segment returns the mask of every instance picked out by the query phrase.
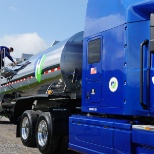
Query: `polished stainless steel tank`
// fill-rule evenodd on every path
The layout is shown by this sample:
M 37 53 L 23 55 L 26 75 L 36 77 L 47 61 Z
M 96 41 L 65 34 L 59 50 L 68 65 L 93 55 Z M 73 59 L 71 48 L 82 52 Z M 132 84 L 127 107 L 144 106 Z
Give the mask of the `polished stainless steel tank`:
M 13 70 L 14 74 L 10 77 L 8 77 L 1 79 L 1 92 L 9 90 L 9 85 L 10 85 L 15 88 L 21 87 L 38 81 L 36 80 L 35 76 L 35 70 L 36 64 L 39 58 L 44 55 L 46 56 L 44 63 L 42 67 L 42 77 L 41 81 L 47 78 L 50 78 L 58 75 L 62 75 L 62 79 L 63 78 L 66 85 L 69 90 L 75 90 L 76 86 L 76 84 L 80 82 L 81 77 L 82 61 L 82 46 L 83 32 L 79 32 L 70 37 L 69 38 L 54 45 L 45 50 L 38 53 L 34 55 L 27 60 L 21 63 L 14 67 L 9 67 L 9 69 Z M 75 76 L 76 80 L 73 84 L 72 82 Z M 9 80 L 9 83 L 6 81 Z

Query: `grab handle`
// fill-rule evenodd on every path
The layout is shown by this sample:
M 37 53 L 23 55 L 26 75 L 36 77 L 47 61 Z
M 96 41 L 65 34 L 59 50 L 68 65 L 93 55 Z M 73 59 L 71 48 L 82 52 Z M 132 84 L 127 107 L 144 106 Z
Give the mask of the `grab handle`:
M 143 99 L 143 47 L 148 45 L 149 41 L 148 40 L 144 40 L 140 45 L 140 104 L 144 110 L 147 110 L 147 106 L 148 105 L 144 104 Z

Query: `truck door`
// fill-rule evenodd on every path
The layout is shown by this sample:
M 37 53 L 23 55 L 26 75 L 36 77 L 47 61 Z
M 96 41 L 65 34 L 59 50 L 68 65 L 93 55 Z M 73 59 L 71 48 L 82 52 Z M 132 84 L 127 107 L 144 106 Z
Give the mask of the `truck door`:
M 102 84 L 101 80 L 102 76 L 102 71 L 101 52 L 102 48 L 101 41 L 102 43 L 102 38 L 101 36 L 97 36 L 87 41 L 87 51 L 86 72 L 86 102 L 89 103 L 93 103 L 92 106 L 94 106 L 100 102 L 101 102 Z

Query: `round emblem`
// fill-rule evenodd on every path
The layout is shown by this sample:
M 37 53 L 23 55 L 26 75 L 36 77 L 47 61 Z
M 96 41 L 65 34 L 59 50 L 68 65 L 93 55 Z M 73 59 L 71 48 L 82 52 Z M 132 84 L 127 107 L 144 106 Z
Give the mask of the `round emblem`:
M 109 82 L 109 88 L 111 92 L 115 92 L 117 90 L 118 86 L 118 80 L 114 77 L 112 77 Z

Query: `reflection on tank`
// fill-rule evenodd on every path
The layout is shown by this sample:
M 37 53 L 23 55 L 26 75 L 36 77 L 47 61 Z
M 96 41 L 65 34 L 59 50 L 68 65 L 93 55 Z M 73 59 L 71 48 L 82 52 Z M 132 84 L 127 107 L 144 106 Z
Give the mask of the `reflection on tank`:
M 20 83 L 24 78 L 24 82 L 28 77 L 28 81 L 31 83 L 38 82 L 35 78 L 36 73 L 35 71 L 38 66 L 38 61 L 39 57 L 45 55 L 46 57 L 42 66 L 41 71 L 42 80 L 53 77 L 58 75 L 62 75 L 62 77 L 65 81 L 65 83 L 69 91 L 70 90 L 75 89 L 77 85 L 74 83 L 80 82 L 81 78 L 82 56 L 82 46 L 83 32 L 80 32 L 75 34 L 67 39 L 63 40 L 65 41 L 58 42 L 47 49 L 36 54 L 32 56 L 27 60 L 23 61 L 19 63 L 15 66 L 10 66 L 4 67 L 1 71 L 1 76 L 3 77 L 1 80 L 1 92 L 9 90 L 8 86 L 10 83 L 12 87 L 17 88 L 22 85 Z M 27 84 L 27 82 L 24 83 Z

